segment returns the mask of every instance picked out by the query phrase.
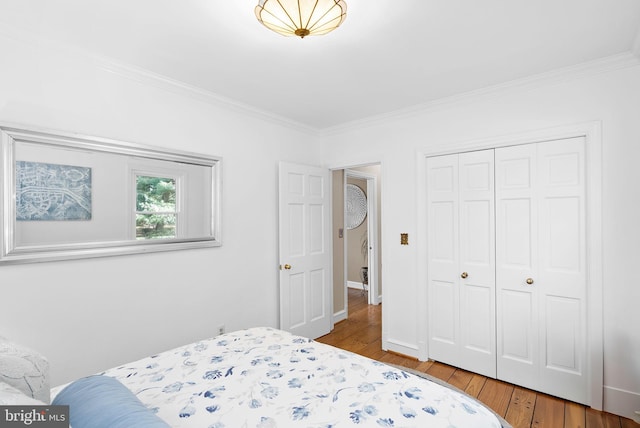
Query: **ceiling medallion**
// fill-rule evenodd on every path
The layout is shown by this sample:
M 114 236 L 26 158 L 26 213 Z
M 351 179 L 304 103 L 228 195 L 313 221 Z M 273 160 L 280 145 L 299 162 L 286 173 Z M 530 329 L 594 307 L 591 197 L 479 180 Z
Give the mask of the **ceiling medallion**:
M 257 19 L 265 26 L 271 30 L 286 36 L 295 36 L 303 38 L 309 35 L 324 35 L 334 30 L 345 20 L 347 6 L 344 0 L 259 0 L 258 4 L 255 9 Z

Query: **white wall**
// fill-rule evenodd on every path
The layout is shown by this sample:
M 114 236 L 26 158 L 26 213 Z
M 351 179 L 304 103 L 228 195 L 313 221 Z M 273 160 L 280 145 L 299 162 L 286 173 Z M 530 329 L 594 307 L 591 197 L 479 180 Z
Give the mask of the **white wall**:
M 222 156 L 223 182 L 222 247 L 206 249 L 37 264 L 0 266 L 0 335 L 33 347 L 49 357 L 54 385 L 199 339 L 215 336 L 219 325 L 225 324 L 228 331 L 257 325 L 278 326 L 277 193 L 277 164 L 282 160 L 317 165 L 318 153 L 316 137 L 300 130 L 264 120 L 256 115 L 207 100 L 205 96 L 187 97 L 188 92 L 159 81 L 132 74 L 130 78 L 106 69 L 103 62 L 26 39 L 10 37 L 0 32 L 2 63 L 0 70 L 0 121 Z
M 418 184 L 416 167 L 418 152 L 430 147 L 533 131 L 591 121 L 601 121 L 603 133 L 603 241 L 604 298 L 602 303 L 604 312 L 604 405 L 606 410 L 632 418 L 634 410 L 640 410 L 640 333 L 639 288 L 634 279 L 634 269 L 640 259 L 640 225 L 640 194 L 637 189 L 640 179 L 640 169 L 636 166 L 640 155 L 640 66 L 635 58 L 615 58 L 610 65 L 625 65 L 620 69 L 593 74 L 583 73 L 573 79 L 562 75 L 520 85 L 505 86 L 494 91 L 440 103 L 402 115 L 374 120 L 333 131 L 323 142 L 326 164 L 335 168 L 347 160 L 352 163 L 381 161 L 383 166 L 382 213 L 383 217 L 382 256 L 384 263 L 385 300 L 383 310 L 383 341 L 390 350 L 418 356 L 419 344 L 427 339 L 418 336 L 420 316 L 416 297 L 420 295 L 418 275 L 418 242 L 425 237 L 416 236 L 419 225 L 417 217 Z M 409 246 L 399 246 L 400 232 L 409 232 Z M 362 151 L 368 152 L 367 159 L 360 159 Z M 605 62 L 593 66 L 605 67 Z
M 214 334 L 221 323 L 231 330 L 250 326 L 278 324 L 277 255 L 277 164 L 279 160 L 315 164 L 321 155 L 328 166 L 335 167 L 382 162 L 382 253 L 385 290 L 383 338 L 387 347 L 407 354 L 418 353 L 418 288 L 417 247 L 418 237 L 416 165 L 417 151 L 433 145 L 487 138 L 594 120 L 603 122 L 603 180 L 605 409 L 627 416 L 640 397 L 640 329 L 640 287 L 635 286 L 632 273 L 640 257 L 639 197 L 635 187 L 640 181 L 640 129 L 637 118 L 640 111 L 640 66 L 570 79 L 554 79 L 552 83 L 525 85 L 436 105 L 405 115 L 379 119 L 327 134 L 321 141 L 312 134 L 263 119 L 199 95 L 191 97 L 165 83 L 105 68 L 103 62 L 18 37 L 10 37 L 0 31 L 0 122 L 16 123 L 223 156 L 223 246 L 219 248 L 84 260 L 0 267 L 0 334 L 35 348 L 50 357 L 53 385 Z M 399 233 L 409 233 L 409 246 L 400 246 Z

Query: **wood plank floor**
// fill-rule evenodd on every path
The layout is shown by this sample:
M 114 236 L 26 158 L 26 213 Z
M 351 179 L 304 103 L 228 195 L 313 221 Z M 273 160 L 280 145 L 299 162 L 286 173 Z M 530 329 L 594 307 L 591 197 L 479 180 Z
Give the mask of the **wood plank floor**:
M 337 324 L 331 333 L 316 340 L 318 341 L 351 351 L 379 361 L 403 366 L 427 373 L 451 384 L 483 402 L 507 420 L 515 428 L 529 427 L 536 428 L 572 428 L 576 427 L 587 428 L 639 428 L 640 425 L 631 420 L 607 413 L 593 410 L 584 406 L 462 370 L 435 361 L 421 362 L 412 358 L 381 350 L 381 306 L 367 305 L 366 296 L 359 290 L 349 289 L 349 318 Z

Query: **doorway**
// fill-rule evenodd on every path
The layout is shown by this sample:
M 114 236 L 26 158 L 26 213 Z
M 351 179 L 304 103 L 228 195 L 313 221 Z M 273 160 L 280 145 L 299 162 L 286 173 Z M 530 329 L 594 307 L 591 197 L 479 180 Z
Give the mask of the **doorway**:
M 380 164 L 333 170 L 333 211 L 334 233 L 333 245 L 334 249 L 334 323 L 348 318 L 349 296 L 362 300 L 365 304 L 376 305 L 380 303 L 382 294 L 380 237 L 380 208 L 381 168 Z

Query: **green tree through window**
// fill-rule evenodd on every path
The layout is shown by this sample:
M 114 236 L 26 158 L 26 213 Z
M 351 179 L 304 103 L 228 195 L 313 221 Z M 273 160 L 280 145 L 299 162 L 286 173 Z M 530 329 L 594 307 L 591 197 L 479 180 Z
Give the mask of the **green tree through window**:
M 176 238 L 176 226 L 178 213 L 176 206 L 176 180 L 171 178 L 148 176 L 136 176 L 136 239 L 143 240 L 143 239 Z

